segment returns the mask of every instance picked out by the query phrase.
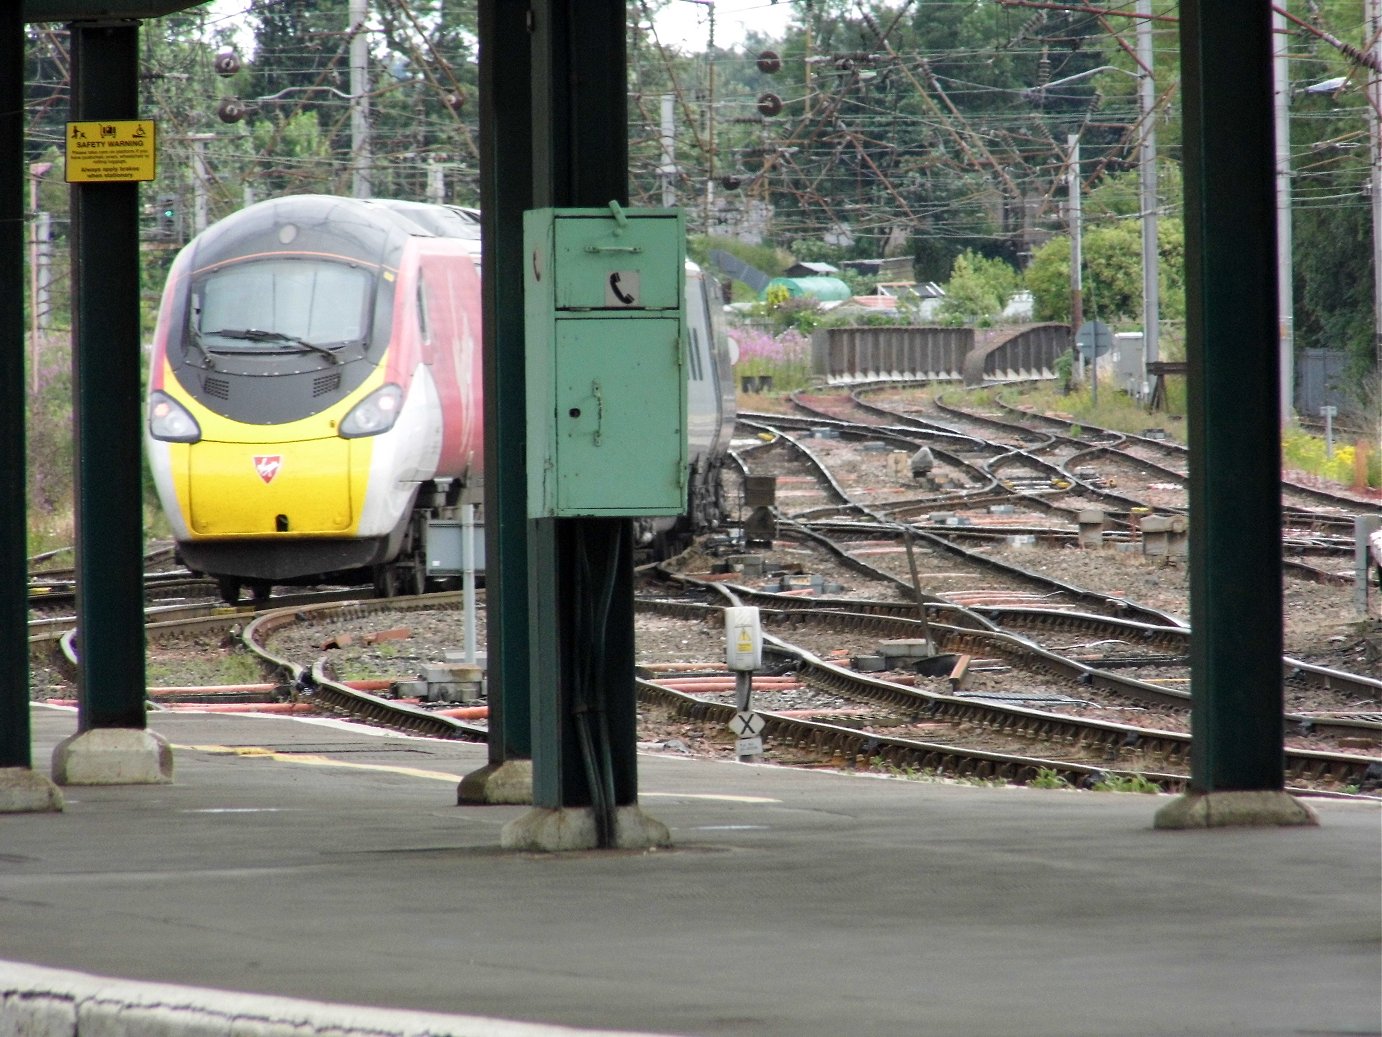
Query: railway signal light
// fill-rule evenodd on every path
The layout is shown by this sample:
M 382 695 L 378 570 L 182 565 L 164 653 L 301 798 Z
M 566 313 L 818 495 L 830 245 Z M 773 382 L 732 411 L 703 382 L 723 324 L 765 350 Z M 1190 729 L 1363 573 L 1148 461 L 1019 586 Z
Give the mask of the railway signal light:
M 180 226 L 180 218 L 176 195 L 165 194 L 157 197 L 157 236 L 163 239 L 172 240 L 178 238 Z

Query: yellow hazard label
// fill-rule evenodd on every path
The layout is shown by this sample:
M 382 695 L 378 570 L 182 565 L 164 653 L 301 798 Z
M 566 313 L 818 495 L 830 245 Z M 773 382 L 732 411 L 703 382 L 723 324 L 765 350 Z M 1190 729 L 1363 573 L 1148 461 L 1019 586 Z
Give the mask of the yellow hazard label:
M 752 640 L 750 632 L 747 628 L 742 628 L 739 633 L 737 647 L 739 652 L 748 652 L 752 650 Z
M 68 122 L 66 126 L 65 167 L 67 182 L 120 182 L 151 181 L 155 179 L 156 155 L 156 128 L 153 120 L 118 120 L 98 122 Z

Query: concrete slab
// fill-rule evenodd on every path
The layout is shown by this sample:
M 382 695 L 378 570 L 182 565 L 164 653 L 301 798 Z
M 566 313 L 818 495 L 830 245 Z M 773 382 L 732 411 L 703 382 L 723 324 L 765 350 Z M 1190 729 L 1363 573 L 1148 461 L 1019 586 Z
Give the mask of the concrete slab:
M 590 1037 L 598 1032 L 613 1037 L 639 1037 L 627 1031 L 601 1031 L 505 1021 L 481 1017 L 331 1005 L 298 999 L 246 995 L 205 988 L 104 979 L 73 972 L 0 961 L 0 1032 L 25 1037 L 80 1037 L 84 1034 L 98 1034 L 102 1037 L 142 1037 L 176 1035 L 203 1037 L 305 1037 L 309 1034 L 337 1037 L 534 1037 L 569 1037 L 578 1033 Z
M 690 1035 L 914 1034 L 1051 1037 L 1367 1034 L 1382 1031 L 1382 816 L 1377 803 L 1316 801 L 1320 826 L 1154 830 L 1165 796 L 963 786 L 639 755 L 639 802 L 669 827 L 670 849 L 555 853 L 501 850 L 501 832 L 526 806 L 455 806 L 458 781 L 486 763 L 485 747 L 388 735 L 340 723 L 170 712 L 149 720 L 178 752 L 177 781 L 166 785 L 69 787 L 65 813 L 0 816 L 0 959 L 97 975 L 382 1009 L 460 1014 L 545 1024 Z M 36 752 L 71 733 L 73 715 L 34 710 Z
M 590 808 L 571 808 L 563 809 L 536 808 L 505 825 L 501 833 L 501 848 L 508 850 L 530 850 L 556 852 L 597 849 L 600 845 L 595 811 Z M 670 832 L 664 824 L 648 816 L 636 804 L 616 808 L 613 828 L 615 849 L 638 850 L 671 847 Z
M 1186 793 L 1160 809 L 1155 816 L 1155 827 L 1162 829 L 1175 829 L 1241 826 L 1272 826 L 1319 825 L 1318 814 L 1301 800 L 1283 791 L 1225 791 L 1209 793 Z
M 45 776 L 37 774 L 28 768 L 0 768 L 0 813 L 11 813 L 49 811 L 62 811 L 63 800 L 61 792 L 55 784 Z
M 59 743 L 52 752 L 52 778 L 58 785 L 119 785 L 160 784 L 173 781 L 173 753 L 167 741 L 153 731 L 129 728 L 98 728 L 77 733 Z
M 532 760 L 510 760 L 500 764 L 490 764 L 464 777 L 457 787 L 457 804 L 462 805 L 496 805 L 500 804 L 521 805 L 532 803 Z

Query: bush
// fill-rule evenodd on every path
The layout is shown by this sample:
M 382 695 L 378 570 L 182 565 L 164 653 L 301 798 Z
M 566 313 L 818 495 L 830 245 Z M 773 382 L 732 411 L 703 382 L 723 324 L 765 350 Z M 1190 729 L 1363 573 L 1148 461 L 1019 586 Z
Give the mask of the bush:
M 1298 428 L 1288 428 L 1282 434 L 1282 463 L 1285 468 L 1304 472 L 1349 486 L 1354 482 L 1355 459 L 1355 449 L 1353 445 L 1336 441 L 1333 446 L 1332 457 L 1326 457 L 1326 444 L 1323 438 L 1312 435 Z M 1368 483 L 1373 484 L 1370 470 Z
M 739 357 L 735 367 L 736 377 L 772 376 L 774 390 L 790 390 L 802 388 L 809 384 L 811 376 L 810 339 L 793 329 L 775 335 L 769 328 L 745 325 L 729 332 L 738 344 Z
M 49 335 L 42 341 L 37 372 L 37 392 L 32 389 L 26 425 L 27 486 L 28 510 L 45 519 L 51 519 L 55 514 L 69 514 L 73 507 L 74 442 L 72 420 L 72 381 L 70 341 L 66 335 Z

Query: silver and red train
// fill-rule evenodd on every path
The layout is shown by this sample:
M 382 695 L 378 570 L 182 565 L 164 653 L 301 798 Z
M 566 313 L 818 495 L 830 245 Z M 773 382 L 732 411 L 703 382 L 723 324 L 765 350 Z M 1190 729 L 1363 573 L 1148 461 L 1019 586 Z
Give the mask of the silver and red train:
M 479 218 L 473 209 L 407 202 L 301 195 L 261 202 L 229 216 L 193 239 L 173 262 L 161 302 L 150 368 L 146 441 L 153 478 L 184 565 L 216 579 L 223 597 L 234 602 L 244 588 L 261 599 L 276 585 L 372 582 L 379 593 L 421 592 L 436 569 L 429 567 L 429 539 L 453 535 L 460 506 L 478 503 L 483 479 Z M 642 520 L 638 531 L 645 546 L 663 553 L 722 520 L 725 506 L 718 476 L 735 420 L 731 359 L 713 284 L 687 264 L 689 514 L 680 520 Z

